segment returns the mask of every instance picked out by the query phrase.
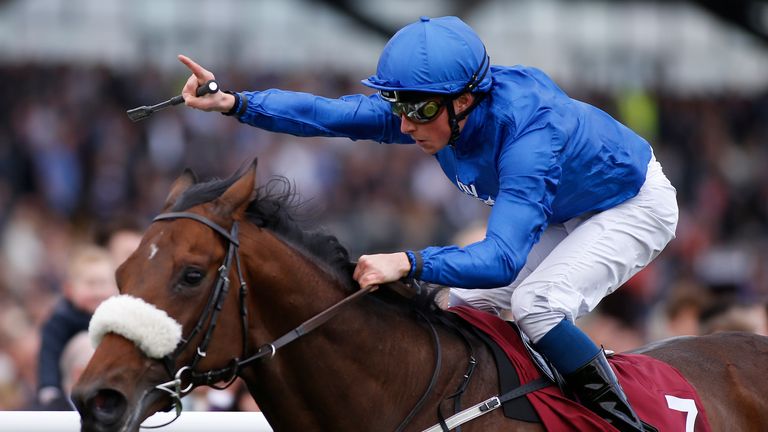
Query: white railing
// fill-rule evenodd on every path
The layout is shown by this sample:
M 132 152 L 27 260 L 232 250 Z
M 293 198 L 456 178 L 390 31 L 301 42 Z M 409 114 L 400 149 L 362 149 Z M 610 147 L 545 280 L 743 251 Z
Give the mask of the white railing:
M 211 412 L 185 411 L 176 421 L 163 428 L 154 430 L 158 432 L 205 432 L 216 431 L 239 432 L 271 432 L 272 430 L 263 415 L 257 412 Z M 12 432 L 76 432 L 80 430 L 80 418 L 76 412 L 58 411 L 0 411 L 0 430 Z M 143 423 L 148 426 L 162 424 L 173 418 L 173 413 L 157 413 Z

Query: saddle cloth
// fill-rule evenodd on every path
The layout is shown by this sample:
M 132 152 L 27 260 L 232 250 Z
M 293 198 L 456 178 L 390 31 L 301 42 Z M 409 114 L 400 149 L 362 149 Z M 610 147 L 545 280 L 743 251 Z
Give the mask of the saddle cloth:
M 640 419 L 654 426 L 661 432 L 711 432 L 701 401 L 692 385 L 674 368 L 668 364 L 645 355 L 635 354 L 615 354 L 609 360 L 630 402 Z M 617 431 L 596 414 L 564 395 L 556 385 L 526 395 L 536 411 L 547 431 Z M 501 347 L 517 370 L 522 385 L 543 376 L 532 360 L 524 345 L 518 332 L 507 322 L 496 316 L 465 306 L 458 306 L 448 309 L 487 335 Z

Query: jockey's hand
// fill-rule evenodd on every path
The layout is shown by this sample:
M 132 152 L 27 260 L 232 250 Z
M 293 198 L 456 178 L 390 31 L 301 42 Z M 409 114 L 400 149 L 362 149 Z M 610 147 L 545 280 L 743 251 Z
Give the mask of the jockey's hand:
M 407 256 L 404 252 L 387 254 L 363 255 L 359 259 L 353 274 L 353 278 L 357 281 L 362 288 L 365 288 L 384 283 L 393 282 L 407 276 L 410 271 L 410 263 Z
M 182 89 L 182 95 L 187 106 L 205 111 L 210 111 L 227 112 L 235 105 L 235 98 L 233 95 L 219 91 L 215 93 L 205 95 L 200 97 L 196 96 L 196 90 L 200 86 L 215 78 L 213 73 L 205 69 L 191 59 L 183 55 L 178 55 L 179 60 L 193 72 Z

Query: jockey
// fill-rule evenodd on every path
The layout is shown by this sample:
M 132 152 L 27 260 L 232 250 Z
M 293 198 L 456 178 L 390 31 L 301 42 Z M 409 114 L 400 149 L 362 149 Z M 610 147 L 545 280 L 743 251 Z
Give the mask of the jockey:
M 189 107 L 236 116 L 239 121 L 268 130 L 302 136 L 336 136 L 390 143 L 414 143 L 437 160 L 448 178 L 462 191 L 492 207 L 485 239 L 467 246 L 428 247 L 423 250 L 360 256 L 354 276 L 361 286 L 372 286 L 408 277 L 453 287 L 452 303 L 496 310 L 509 308 L 520 328 L 563 377 L 578 400 L 623 432 L 644 430 L 601 349 L 573 323 L 577 318 L 593 310 L 601 300 L 650 263 L 674 236 L 678 215 L 675 189 L 666 178 L 648 142 L 598 108 L 568 97 L 545 73 L 532 67 L 491 65 L 484 44 L 470 27 L 456 17 L 422 18 L 397 32 L 381 52 L 376 74 L 361 82 L 378 91 L 372 95 L 350 95 L 335 99 L 276 89 L 250 92 L 221 92 L 196 98 L 195 89 L 215 76 L 185 56 L 178 56 L 193 72 L 182 92 Z

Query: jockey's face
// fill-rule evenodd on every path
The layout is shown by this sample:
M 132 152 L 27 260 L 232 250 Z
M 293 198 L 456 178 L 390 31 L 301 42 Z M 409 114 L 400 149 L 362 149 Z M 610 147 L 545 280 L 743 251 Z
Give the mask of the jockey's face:
M 439 114 L 432 120 L 426 123 L 422 123 L 414 121 L 405 114 L 400 114 L 401 124 L 401 132 L 410 135 L 421 149 L 427 154 L 434 155 L 446 146 L 451 136 L 451 130 L 448 119 L 448 110 L 441 108 Z M 471 94 L 466 93 L 451 101 L 454 105 L 454 109 L 457 114 L 468 108 L 471 104 L 472 100 Z M 459 127 L 462 128 L 466 119 L 459 121 Z
M 447 110 L 442 109 L 442 112 L 434 119 L 427 123 L 418 123 L 410 119 L 404 114 L 400 115 L 401 121 L 401 132 L 410 135 L 421 149 L 426 153 L 432 155 L 438 152 L 447 145 L 451 133 L 447 117 L 448 117 Z

